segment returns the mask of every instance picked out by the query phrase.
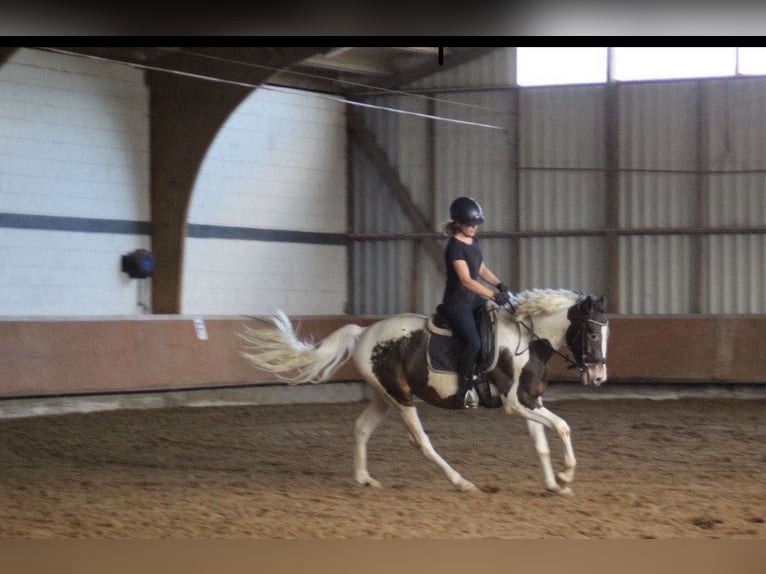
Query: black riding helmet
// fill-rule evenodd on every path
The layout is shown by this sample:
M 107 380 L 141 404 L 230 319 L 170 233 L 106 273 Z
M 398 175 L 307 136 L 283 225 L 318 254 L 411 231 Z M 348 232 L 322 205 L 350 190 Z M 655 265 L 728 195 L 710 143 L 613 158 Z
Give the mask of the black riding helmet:
M 453 201 L 450 207 L 450 218 L 457 223 L 469 225 L 479 225 L 484 222 L 484 218 L 482 209 L 478 202 L 469 197 L 459 197 Z

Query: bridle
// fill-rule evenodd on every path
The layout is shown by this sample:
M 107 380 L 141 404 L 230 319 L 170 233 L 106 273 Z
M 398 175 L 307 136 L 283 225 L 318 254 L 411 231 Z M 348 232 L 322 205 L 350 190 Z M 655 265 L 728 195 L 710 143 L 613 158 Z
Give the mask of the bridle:
M 588 316 L 576 318 L 571 308 L 567 316 L 570 321 L 570 326 L 566 332 L 576 326 L 577 331 L 573 338 L 580 337 L 581 354 L 577 356 L 567 340 L 567 346 L 573 357 L 565 354 L 550 346 L 551 350 L 565 361 L 568 369 L 577 368 L 581 374 L 585 373 L 589 365 L 599 364 L 607 365 L 606 357 L 594 357 L 588 354 L 587 338 L 589 333 L 586 324 L 594 324 L 602 328 L 608 326 L 608 320 L 601 322 Z M 519 332 L 517 347 L 514 353 L 517 356 L 525 352 L 530 348 L 520 350 L 521 340 L 521 328 L 523 327 L 530 333 L 530 340 L 544 340 L 535 333 L 533 319 L 529 316 L 529 326 L 523 321 L 516 321 Z M 512 316 L 515 312 L 515 308 L 511 302 L 501 307 Z
M 588 318 L 579 320 L 576 324 L 573 320 L 570 330 L 575 325 L 577 325 L 577 331 L 573 338 L 580 337 L 581 347 L 581 352 L 579 358 L 572 353 L 576 357 L 574 361 L 568 359 L 569 368 L 578 368 L 581 373 L 585 371 L 589 365 L 599 364 L 606 365 L 607 363 L 606 357 L 595 357 L 589 354 L 587 350 L 588 349 L 587 340 L 589 333 L 587 328 L 587 324 L 594 324 L 602 328 L 608 326 L 608 320 L 600 322 L 588 317 Z

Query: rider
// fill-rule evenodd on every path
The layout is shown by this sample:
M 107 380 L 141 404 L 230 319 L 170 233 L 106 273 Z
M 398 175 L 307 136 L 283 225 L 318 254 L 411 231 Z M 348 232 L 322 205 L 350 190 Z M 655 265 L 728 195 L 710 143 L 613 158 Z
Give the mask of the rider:
M 450 237 L 445 250 L 445 260 L 447 272 L 446 284 L 442 303 L 438 311 L 447 318 L 455 333 L 465 343 L 458 367 L 459 383 L 458 398 L 462 398 L 464 407 L 473 408 L 478 407 L 478 397 L 474 388 L 477 377 L 476 364 L 481 348 L 481 340 L 474 312 L 485 304 L 486 299 L 492 299 L 499 305 L 506 305 L 509 301 L 508 289 L 483 262 L 483 258 L 476 235 L 478 226 L 484 222 L 483 210 L 477 201 L 469 197 L 457 197 L 450 206 L 450 220 L 443 225 L 443 232 Z M 477 279 L 482 280 L 498 289 L 497 294 Z

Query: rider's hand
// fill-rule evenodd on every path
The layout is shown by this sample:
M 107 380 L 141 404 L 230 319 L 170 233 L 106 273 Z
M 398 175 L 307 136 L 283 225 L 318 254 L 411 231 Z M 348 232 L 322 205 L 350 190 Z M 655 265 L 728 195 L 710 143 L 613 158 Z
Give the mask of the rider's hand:
M 509 304 L 510 300 L 509 295 L 507 290 L 503 291 L 500 291 L 493 296 L 493 300 L 497 305 L 501 306 L 505 306 Z
M 496 285 L 497 290 L 501 292 L 501 293 L 505 293 L 509 291 L 509 287 L 505 284 L 501 282 Z

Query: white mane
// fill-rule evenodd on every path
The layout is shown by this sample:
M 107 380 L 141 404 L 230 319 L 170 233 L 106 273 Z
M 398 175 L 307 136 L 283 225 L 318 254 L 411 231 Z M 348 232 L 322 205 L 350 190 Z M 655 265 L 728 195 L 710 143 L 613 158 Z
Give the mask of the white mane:
M 516 311 L 513 318 L 518 321 L 529 317 L 533 317 L 545 313 L 557 311 L 561 309 L 570 307 L 581 298 L 584 296 L 581 293 L 566 289 L 532 289 L 523 291 L 515 295 L 517 302 L 515 303 Z

